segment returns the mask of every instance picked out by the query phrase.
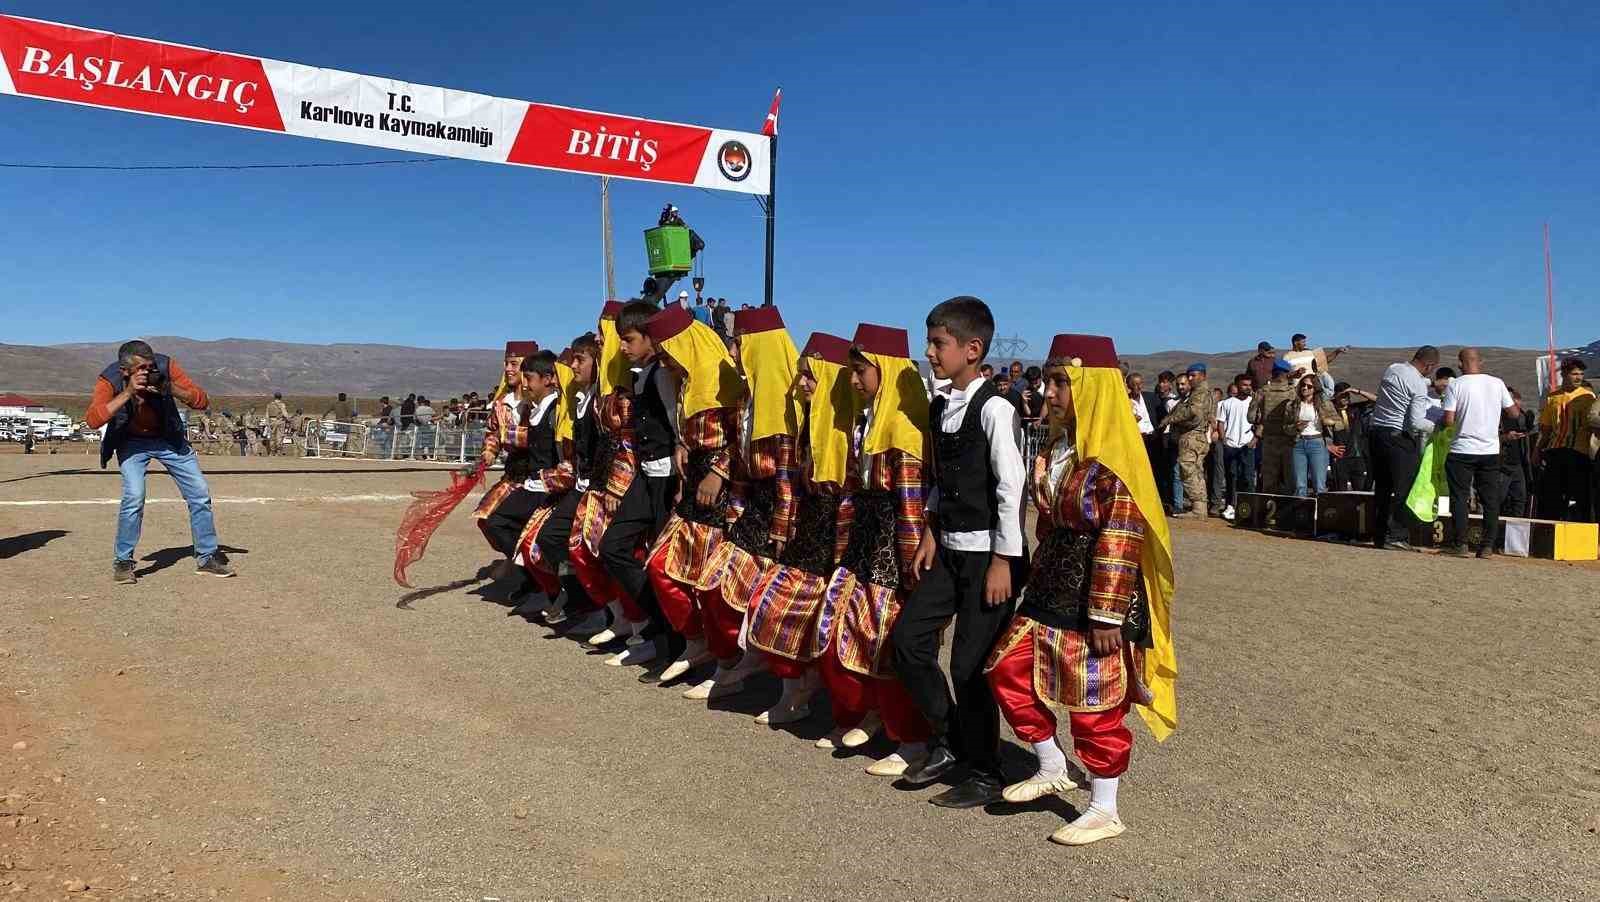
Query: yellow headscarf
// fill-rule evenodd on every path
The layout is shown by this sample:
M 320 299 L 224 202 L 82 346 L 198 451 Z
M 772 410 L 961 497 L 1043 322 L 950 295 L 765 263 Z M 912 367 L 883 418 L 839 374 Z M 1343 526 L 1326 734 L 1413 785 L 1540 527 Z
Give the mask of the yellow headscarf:
M 880 454 L 895 448 L 918 459 L 922 459 L 925 452 L 925 438 L 929 416 L 929 403 L 925 387 L 916 365 L 908 358 L 862 351 L 862 356 L 880 371 L 880 385 L 877 395 L 869 403 L 873 412 L 871 425 L 863 444 L 863 453 L 869 455 Z
M 558 360 L 555 366 L 559 394 L 556 404 L 555 436 L 557 441 L 574 439 L 574 425 L 576 413 L 576 396 L 577 388 L 572 367 Z
M 1170 533 L 1147 453 L 1138 429 L 1119 367 L 1070 365 L 1063 368 L 1070 382 L 1076 419 L 1075 444 L 1078 461 L 1097 460 L 1124 482 L 1147 524 L 1141 562 L 1142 577 L 1150 614 L 1152 648 L 1144 654 L 1142 679 L 1154 698 L 1149 706 L 1138 706 L 1138 711 L 1157 740 L 1165 740 L 1177 727 L 1176 690 L 1177 665 L 1171 623 L 1171 607 L 1175 584 Z M 1061 426 L 1053 424 L 1052 437 L 1059 435 Z
M 852 435 L 854 427 L 864 408 L 864 400 L 851 386 L 849 368 L 814 356 L 807 356 L 805 362 L 816 382 L 809 406 L 809 438 L 812 478 L 815 482 L 845 485 L 848 473 Z
M 599 319 L 600 356 L 596 364 L 596 379 L 599 385 L 599 398 L 608 397 L 619 386 L 632 387 L 629 362 L 622 351 L 620 339 L 616 326 L 616 312 L 621 305 L 615 302 L 608 302 Z
M 685 423 L 700 412 L 719 407 L 736 408 L 745 393 L 744 385 L 722 339 L 708 327 L 697 321 L 690 321 L 687 327 L 657 343 L 686 373 L 681 394 L 682 419 Z
M 793 392 L 799 352 L 773 307 L 739 312 L 736 322 L 739 337 L 741 365 L 750 391 L 753 408 L 749 441 L 755 441 L 775 435 L 798 435 L 802 407 Z M 758 331 L 746 331 L 746 322 L 757 320 L 765 327 Z

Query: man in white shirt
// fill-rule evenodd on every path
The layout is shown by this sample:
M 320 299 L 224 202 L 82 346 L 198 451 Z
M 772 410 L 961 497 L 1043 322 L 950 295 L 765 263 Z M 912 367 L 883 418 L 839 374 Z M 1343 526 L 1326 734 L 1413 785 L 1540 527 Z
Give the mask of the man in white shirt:
M 1253 378 L 1247 374 L 1241 374 L 1235 381 L 1235 394 L 1223 400 L 1218 408 L 1218 425 L 1223 441 L 1223 457 L 1226 489 L 1223 517 L 1229 520 L 1233 520 L 1238 492 L 1255 492 L 1255 453 L 1256 437 L 1250 418 Z
M 1435 346 L 1421 346 L 1409 362 L 1391 364 L 1380 381 L 1369 435 L 1370 454 L 1374 488 L 1374 543 L 1376 547 L 1400 550 L 1413 550 L 1408 540 L 1410 523 L 1415 519 L 1404 503 L 1420 466 L 1424 437 L 1433 430 L 1426 416 L 1430 406 L 1428 375 L 1438 367 L 1439 353 Z
M 1481 354 L 1475 348 L 1465 347 L 1459 353 L 1462 374 L 1449 383 L 1443 397 L 1443 424 L 1445 428 L 1456 428 L 1445 464 L 1454 528 L 1453 542 L 1442 550 L 1447 554 L 1464 557 L 1472 552 L 1466 547 L 1470 501 L 1475 483 L 1483 507 L 1483 533 L 1476 552 L 1478 558 L 1492 557 L 1496 545 L 1503 488 L 1500 476 L 1500 424 L 1503 415 L 1520 416 L 1520 408 L 1501 379 L 1482 372 Z
M 935 306 L 927 318 L 927 358 L 935 377 L 950 380 L 931 403 L 929 433 L 927 521 L 913 565 L 914 586 L 891 632 L 895 669 L 906 691 L 932 727 L 928 756 L 907 768 L 903 780 L 912 785 L 927 785 L 958 769 L 966 770 L 966 780 L 929 801 L 944 808 L 972 808 L 998 800 L 1006 783 L 1000 760 L 999 711 L 982 669 L 985 659 L 1011 616 L 1024 551 L 1022 513 L 1025 471 L 1016 435 L 1017 407 L 977 372 L 993 338 L 994 322 L 988 306 L 975 297 L 956 297 Z M 939 664 L 940 637 L 953 619 L 949 684 Z

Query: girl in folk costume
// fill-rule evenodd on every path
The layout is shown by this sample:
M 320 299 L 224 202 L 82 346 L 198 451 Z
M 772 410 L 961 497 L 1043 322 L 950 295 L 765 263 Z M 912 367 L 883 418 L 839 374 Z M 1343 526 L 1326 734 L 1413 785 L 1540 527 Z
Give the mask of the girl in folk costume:
M 895 752 L 867 768 L 870 774 L 895 777 L 925 755 L 929 727 L 894 674 L 888 637 L 911 584 L 914 559 L 924 524 L 922 456 L 928 420 L 928 399 L 918 371 L 910 357 L 908 335 L 903 329 L 865 324 L 859 326 L 850 350 L 852 386 L 866 399 L 868 410 L 858 435 L 859 452 L 852 466 L 851 517 L 845 549 L 828 587 L 818 630 L 828 643 L 820 665 L 831 699 L 836 730 L 818 741 L 819 747 L 857 747 L 869 741 L 878 724 L 866 719 L 875 708 L 891 739 L 901 744 Z
M 721 686 L 707 680 L 684 693 L 686 698 L 701 699 L 740 690 L 745 671 L 733 669 L 738 659 L 737 635 L 742 618 L 733 620 L 731 636 L 725 626 L 732 617 L 720 599 L 697 589 L 731 519 L 731 487 L 739 410 L 746 393 L 735 364 L 720 338 L 681 306 L 671 305 L 649 321 L 648 330 L 663 363 L 683 378 L 678 407 L 678 464 L 681 496 L 651 550 L 646 565 L 649 583 L 667 621 L 687 642 L 684 652 L 662 675 L 674 670 L 678 676 L 709 653 L 728 666 L 720 669 Z
M 568 542 L 568 560 L 574 575 L 594 604 L 602 608 L 610 623 L 598 623 L 599 631 L 589 635 L 585 643 L 594 648 L 626 636 L 629 646 L 643 645 L 642 633 L 649 618 L 605 569 L 600 558 L 600 542 L 635 475 L 637 466 L 632 429 L 632 374 L 616 328 L 616 318 L 624 303 L 610 300 L 603 307 L 598 324 L 598 357 L 595 363 L 594 397 L 589 401 L 589 416 L 596 431 L 590 482 L 575 507 Z
M 1005 799 L 1019 803 L 1077 787 L 1057 738 L 1059 718 L 1065 715 L 1075 753 L 1089 774 L 1090 805 L 1077 819 L 1053 833 L 1052 842 L 1080 846 L 1123 833 L 1116 803 L 1118 780 L 1129 764 L 1133 736 L 1122 721 L 1134 703 L 1158 741 L 1176 728 L 1175 677 L 1170 608 L 1174 588 L 1170 538 L 1151 469 L 1127 398 L 1112 341 L 1102 336 L 1058 335 L 1047 361 L 1046 396 L 1052 426 L 1050 439 L 1033 462 L 1032 487 L 1039 514 L 1039 545 L 1021 605 L 987 661 L 989 682 L 1004 716 L 1020 739 L 1032 743 L 1039 760 L 1038 773 L 1003 790 Z
M 565 587 L 570 601 L 588 604 L 587 594 L 571 572 L 561 573 L 569 557 L 568 545 L 577 506 L 589 484 L 596 457 L 599 435 L 590 401 L 595 393 L 595 370 L 600 346 L 591 332 L 575 339 L 572 346 L 563 352 L 556 364 L 559 392 L 554 429 L 561 462 L 543 477 L 548 501 L 531 516 L 518 543 L 519 560 L 544 591 L 549 601 L 538 609 L 525 605 L 512 612 L 519 614 L 539 614 L 550 625 L 566 619 L 556 602 Z
M 695 587 L 705 632 L 704 639 L 689 642 L 691 648 L 662 675 L 665 681 L 697 663 L 696 649 L 717 659 L 716 675 L 685 692 L 686 697 L 720 697 L 742 691 L 745 677 L 763 670 L 765 661 L 759 651 L 741 654 L 739 637 L 745 623 L 753 583 L 790 539 L 794 512 L 795 442 L 801 414 L 793 392 L 798 354 L 776 307 L 741 310 L 735 316 L 734 360 L 748 387 L 748 396 L 742 404 L 739 429 L 740 455 L 735 461 L 735 493 L 740 509 L 738 519 L 726 527 L 724 540 L 713 550 Z
M 516 448 L 518 429 L 526 427 L 530 409 L 522 403 L 521 380 L 521 362 L 538 351 L 537 341 L 510 341 L 505 346 L 503 377 L 489 408 L 483 446 L 477 461 L 465 469 L 482 471 L 492 464 L 504 450 L 507 456 L 505 467 L 498 482 L 488 490 L 473 512 L 473 516 L 493 549 L 504 554 L 506 550 L 498 546 L 486 523 L 501 503 L 527 479 L 526 448 Z M 510 557 L 495 563 L 494 578 L 502 578 L 511 572 Z
M 832 635 L 819 630 L 829 584 L 844 549 L 849 527 L 840 530 L 841 518 L 848 524 L 849 506 L 843 503 L 850 476 L 852 434 L 865 402 L 851 385 L 848 340 L 823 333 L 813 333 L 796 364 L 795 395 L 805 403 L 794 469 L 800 476 L 790 494 L 799 496 L 790 541 L 777 547 L 777 561 L 758 576 L 750 592 L 748 646 L 765 654 L 769 669 L 783 679 L 783 694 L 775 706 L 757 716 L 758 723 L 778 725 L 808 718 L 816 673 L 812 666 L 828 649 Z

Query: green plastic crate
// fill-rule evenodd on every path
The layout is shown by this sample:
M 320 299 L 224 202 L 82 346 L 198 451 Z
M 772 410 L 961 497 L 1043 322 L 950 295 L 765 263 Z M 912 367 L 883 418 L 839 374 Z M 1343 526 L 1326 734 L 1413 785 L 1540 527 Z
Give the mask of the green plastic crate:
M 684 226 L 660 226 L 644 231 L 649 271 L 652 275 L 667 273 L 686 273 L 692 270 L 692 259 L 690 247 L 690 230 Z

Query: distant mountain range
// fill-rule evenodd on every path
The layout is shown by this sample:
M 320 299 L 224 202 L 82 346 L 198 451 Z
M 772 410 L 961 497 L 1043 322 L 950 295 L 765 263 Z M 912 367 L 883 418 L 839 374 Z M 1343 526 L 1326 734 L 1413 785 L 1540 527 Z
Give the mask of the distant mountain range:
M 501 355 L 498 349 L 439 350 L 375 344 L 303 344 L 242 339 L 202 341 L 179 337 L 158 336 L 148 339 L 158 351 L 174 356 L 208 392 L 221 396 L 259 396 L 275 391 L 298 395 L 327 396 L 343 391 L 354 397 L 401 396 L 413 391 L 438 398 L 491 389 L 498 383 Z M 115 357 L 116 343 L 78 343 L 52 346 L 0 345 L 0 392 L 88 395 L 96 375 Z M 1132 368 L 1143 373 L 1153 388 L 1156 374 L 1165 369 L 1179 371 L 1195 360 L 1206 362 L 1215 384 L 1241 371 L 1254 351 L 1204 353 L 1182 350 L 1126 356 Z M 1412 348 L 1356 348 L 1345 353 L 1332 367 L 1335 377 L 1371 391 L 1388 364 L 1411 357 Z M 1534 390 L 1536 350 L 1481 347 L 1488 370 L 1525 392 Z M 1457 346 L 1441 346 L 1445 365 L 1454 365 Z M 998 367 L 1010 361 L 991 360 Z

